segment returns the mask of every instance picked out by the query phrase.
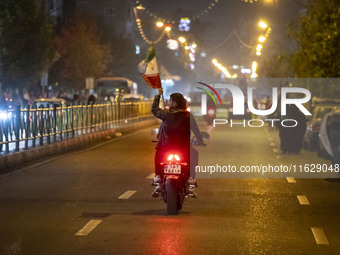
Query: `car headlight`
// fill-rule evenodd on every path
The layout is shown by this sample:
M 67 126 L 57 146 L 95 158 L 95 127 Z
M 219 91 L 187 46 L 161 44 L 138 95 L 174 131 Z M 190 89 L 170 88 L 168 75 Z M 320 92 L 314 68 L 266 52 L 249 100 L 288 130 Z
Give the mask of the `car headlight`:
M 12 112 L 0 111 L 0 118 L 1 120 L 5 120 L 11 118 L 12 116 Z

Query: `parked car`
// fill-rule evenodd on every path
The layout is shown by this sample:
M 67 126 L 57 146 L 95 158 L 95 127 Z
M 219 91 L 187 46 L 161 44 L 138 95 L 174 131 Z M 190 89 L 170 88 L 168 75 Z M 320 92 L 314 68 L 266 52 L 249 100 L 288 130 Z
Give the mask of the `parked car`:
M 65 99 L 57 98 L 39 98 L 41 99 L 37 99 L 32 103 L 31 108 L 39 108 L 43 107 L 45 108 L 57 106 L 58 107 L 66 107 L 67 105 L 67 103 Z
M 339 105 L 337 104 L 321 104 L 315 106 L 313 112 L 312 110 L 312 115 L 308 121 L 306 127 L 306 131 L 304 136 L 303 141 L 304 148 L 310 150 L 314 151 L 316 150 L 319 143 L 319 134 L 321 122 L 322 118 L 328 113 L 335 107 Z
M 328 113 L 322 118 L 320 129 L 318 145 L 317 148 L 317 152 L 319 156 L 329 158 L 333 156 L 333 154 L 330 143 L 329 136 L 329 131 L 327 126 L 332 124 L 328 122 L 332 120 L 330 118 L 332 115 L 333 119 L 339 119 L 340 117 L 340 107 L 335 107 Z

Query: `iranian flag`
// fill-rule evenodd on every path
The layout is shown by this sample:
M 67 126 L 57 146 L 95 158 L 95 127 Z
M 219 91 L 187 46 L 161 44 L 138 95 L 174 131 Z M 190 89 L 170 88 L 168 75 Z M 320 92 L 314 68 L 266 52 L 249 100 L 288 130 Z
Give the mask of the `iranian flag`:
M 161 88 L 161 82 L 156 58 L 155 54 L 155 50 L 153 45 L 151 45 L 148 50 L 147 57 L 147 58 L 139 63 L 138 67 L 139 71 L 144 79 L 148 85 L 155 89 Z

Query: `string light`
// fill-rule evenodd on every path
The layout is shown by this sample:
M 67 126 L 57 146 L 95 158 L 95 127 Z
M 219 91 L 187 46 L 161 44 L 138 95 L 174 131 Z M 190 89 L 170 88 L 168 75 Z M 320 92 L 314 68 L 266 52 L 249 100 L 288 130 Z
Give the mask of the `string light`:
M 232 76 L 231 75 L 225 67 L 219 63 L 218 63 L 217 59 L 212 59 L 212 63 L 221 71 L 222 71 L 223 74 L 228 78 L 232 78 Z
M 141 19 L 138 16 L 137 9 L 136 7 L 132 10 L 134 10 L 134 13 L 137 26 L 140 34 L 144 41 L 148 44 L 156 44 L 160 42 L 163 38 L 165 34 L 168 34 L 165 32 L 169 32 L 171 29 L 168 31 L 165 30 L 167 29 L 164 29 L 159 37 L 154 41 L 149 40 L 145 35 L 145 34 L 142 27 Z M 136 1 L 136 3 L 138 2 L 140 1 Z
M 164 25 L 165 24 L 161 21 L 158 21 L 156 24 L 156 25 L 158 28 L 162 28 Z
M 259 24 L 260 27 L 264 29 L 265 29 L 269 26 L 263 21 L 260 21 Z
M 251 78 L 257 78 L 258 76 L 256 72 L 257 67 L 257 63 L 258 62 L 254 61 L 252 63 L 252 69 Z
M 259 38 L 259 42 L 262 43 L 264 42 L 266 38 L 264 37 L 266 36 L 260 36 Z
M 159 18 L 160 20 L 169 24 L 174 24 L 178 21 L 172 20 L 168 20 L 159 17 L 152 12 L 147 9 L 141 2 L 142 1 L 138 0 L 136 2 L 137 9 L 139 10 L 143 10 L 151 17 L 155 18 Z M 198 14 L 196 15 L 191 16 L 192 21 L 193 20 L 197 19 L 201 16 L 202 16 L 206 14 L 214 8 L 219 1 L 220 0 L 212 0 L 208 6 L 207 8 L 206 8 Z
M 261 29 L 267 29 L 266 32 L 267 33 L 263 36 L 260 36 L 258 40 L 261 43 L 265 42 L 265 41 L 268 37 L 271 31 L 271 29 L 266 22 L 265 22 L 261 20 L 258 24 L 259 25 Z M 262 44 L 258 44 L 256 47 L 256 54 L 257 56 L 261 56 L 262 55 L 261 51 L 263 47 L 263 45 Z
M 186 42 L 186 39 L 183 37 L 179 37 L 178 40 L 179 42 L 184 43 Z
M 234 30 L 222 41 L 217 45 L 216 44 L 213 48 L 207 49 L 208 53 L 210 50 L 210 52 L 215 50 L 221 47 L 222 46 L 235 36 L 236 38 L 242 46 L 249 49 L 253 49 L 254 45 L 251 45 L 244 42 L 235 30 Z

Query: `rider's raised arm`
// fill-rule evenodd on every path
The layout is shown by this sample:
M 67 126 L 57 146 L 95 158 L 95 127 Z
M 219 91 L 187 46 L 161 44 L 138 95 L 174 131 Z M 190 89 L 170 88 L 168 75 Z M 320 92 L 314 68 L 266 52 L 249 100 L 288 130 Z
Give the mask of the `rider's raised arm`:
M 160 99 L 161 96 L 160 95 L 156 95 L 153 102 L 151 111 L 155 117 L 156 117 L 163 120 L 164 118 L 165 112 L 167 112 L 163 109 L 162 109 L 159 107 Z

